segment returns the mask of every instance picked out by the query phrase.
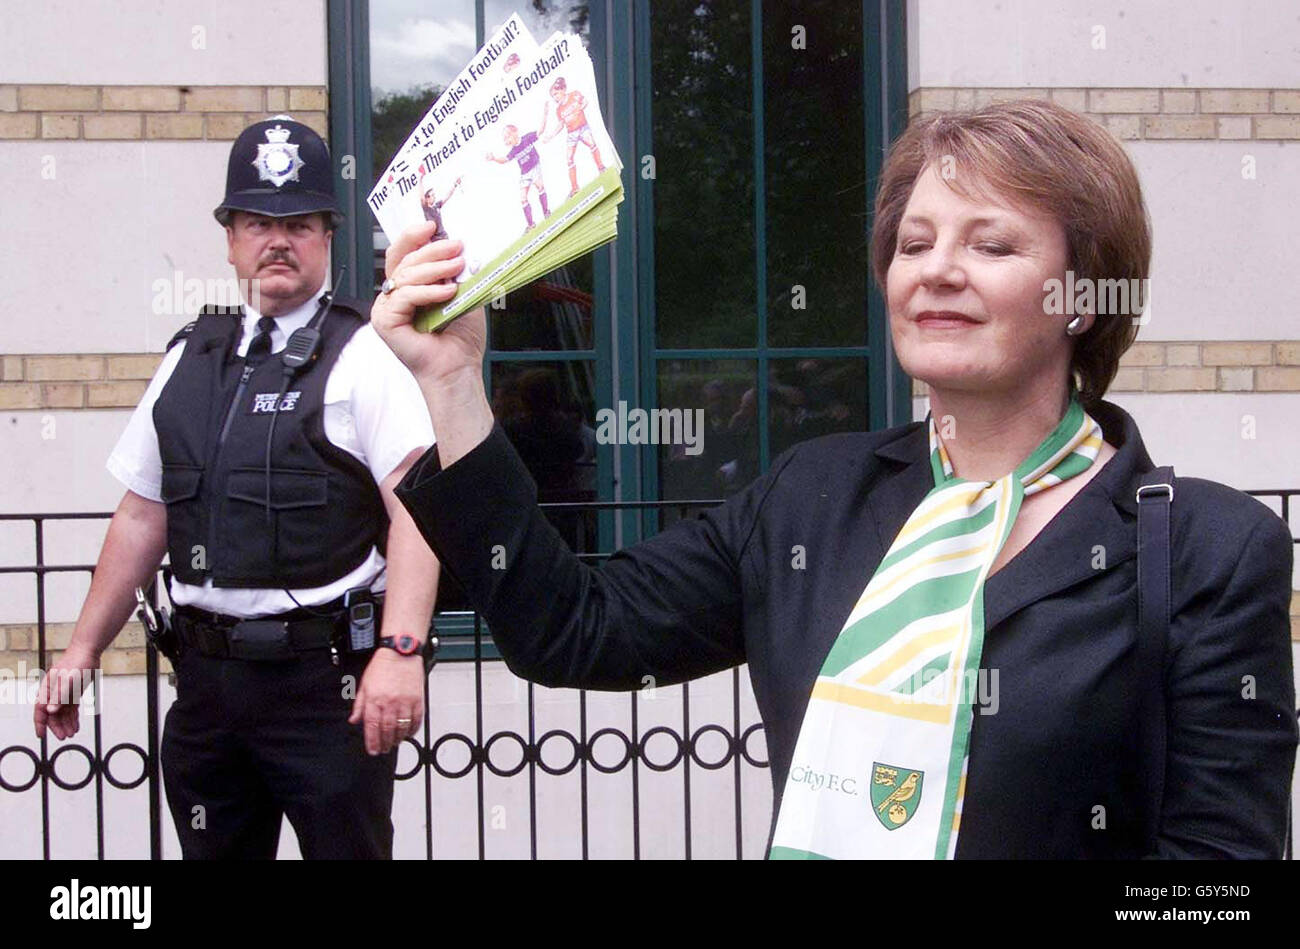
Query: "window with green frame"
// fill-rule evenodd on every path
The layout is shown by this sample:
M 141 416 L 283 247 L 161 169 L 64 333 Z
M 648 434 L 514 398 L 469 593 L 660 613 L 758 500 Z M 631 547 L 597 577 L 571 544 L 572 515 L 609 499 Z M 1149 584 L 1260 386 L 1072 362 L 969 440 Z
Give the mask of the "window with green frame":
M 582 34 L 605 86 L 601 109 L 625 165 L 618 241 L 509 296 L 505 310 L 490 312 L 487 378 L 498 418 L 538 480 L 543 501 L 720 499 L 744 486 L 792 443 L 828 432 L 882 427 L 911 420 L 910 385 L 890 352 L 883 301 L 869 281 L 866 249 L 875 179 L 884 150 L 906 123 L 903 0 L 440 0 L 434 13 L 423 0 L 329 0 L 331 143 L 336 153 L 354 155 L 355 176 L 337 182 L 351 216 L 335 247 L 349 265 L 348 291 L 369 299 L 381 277 L 383 241 L 364 203 L 365 193 L 416 120 L 492 29 L 517 9 L 539 40 L 557 28 Z M 555 523 L 576 548 L 605 550 L 662 526 L 659 512 L 641 517 L 567 513 Z M 672 425 L 635 428 L 635 410 L 676 410 Z

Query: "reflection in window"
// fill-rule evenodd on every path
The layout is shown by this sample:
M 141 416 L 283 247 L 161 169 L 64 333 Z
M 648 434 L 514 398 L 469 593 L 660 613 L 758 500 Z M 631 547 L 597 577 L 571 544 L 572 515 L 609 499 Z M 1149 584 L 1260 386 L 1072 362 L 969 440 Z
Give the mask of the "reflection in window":
M 699 413 L 698 445 L 674 444 L 659 446 L 660 497 L 666 500 L 719 498 L 736 492 L 758 475 L 757 392 L 755 385 L 755 362 L 746 360 L 682 360 L 661 360 L 658 379 L 659 405 L 662 409 Z
M 868 428 L 867 363 L 864 358 L 799 358 L 770 361 L 769 403 L 768 408 L 771 453 L 774 458 L 794 444 L 824 435 L 840 432 L 864 431 Z
M 750 31 L 750 2 L 742 0 L 656 0 L 650 5 L 653 148 L 656 166 L 653 190 L 657 344 L 662 348 L 753 346 L 756 341 L 756 308 L 754 270 L 754 177 Z
M 539 502 L 589 502 L 597 498 L 596 431 L 594 426 L 593 365 L 590 360 L 557 362 L 495 362 L 492 373 L 492 408 L 496 418 L 536 482 Z M 551 522 L 575 551 L 595 550 L 595 513 L 547 512 Z

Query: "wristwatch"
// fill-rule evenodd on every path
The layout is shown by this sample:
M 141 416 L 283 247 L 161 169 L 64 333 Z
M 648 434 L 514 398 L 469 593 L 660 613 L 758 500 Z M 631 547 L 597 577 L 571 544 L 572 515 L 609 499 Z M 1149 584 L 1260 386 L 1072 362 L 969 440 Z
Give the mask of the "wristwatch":
M 381 637 L 377 643 L 378 647 L 392 649 L 401 655 L 408 656 L 421 655 L 424 663 L 426 674 L 432 669 L 436 659 L 436 654 L 439 644 L 438 637 L 430 635 L 424 642 L 409 634 L 402 634 L 395 637 Z
M 403 634 L 395 637 L 383 637 L 378 640 L 378 646 L 384 648 L 390 648 L 404 656 L 416 655 L 421 650 L 422 642 L 409 634 Z

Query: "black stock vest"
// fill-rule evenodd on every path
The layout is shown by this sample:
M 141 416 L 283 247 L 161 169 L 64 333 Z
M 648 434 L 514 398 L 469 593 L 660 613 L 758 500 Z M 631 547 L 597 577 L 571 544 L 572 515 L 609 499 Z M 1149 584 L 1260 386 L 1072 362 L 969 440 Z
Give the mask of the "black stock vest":
M 180 581 L 197 586 L 210 578 L 215 587 L 266 588 L 307 588 L 328 585 L 362 564 L 374 545 L 383 551 L 388 522 L 382 498 L 368 467 L 327 439 L 324 429 L 324 395 L 327 377 L 345 344 L 364 323 L 357 306 L 339 299 L 318 327 L 322 336 L 318 359 L 298 371 L 281 400 L 270 452 L 270 502 L 268 514 L 266 463 L 267 441 L 277 395 L 283 384 L 283 364 L 277 352 L 249 371 L 237 353 L 243 314 L 207 308 L 192 325 L 183 354 L 152 410 L 163 464 L 162 496 L 167 508 L 167 540 L 171 567 Z

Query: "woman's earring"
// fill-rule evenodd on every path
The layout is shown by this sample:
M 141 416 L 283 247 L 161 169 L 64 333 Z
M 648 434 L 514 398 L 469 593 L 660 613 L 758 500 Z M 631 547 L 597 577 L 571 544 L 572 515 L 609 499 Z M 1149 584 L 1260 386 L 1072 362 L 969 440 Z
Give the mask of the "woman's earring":
M 1066 325 L 1066 334 L 1069 336 L 1076 336 L 1083 332 L 1084 324 L 1084 315 L 1080 314 L 1073 317 Z

